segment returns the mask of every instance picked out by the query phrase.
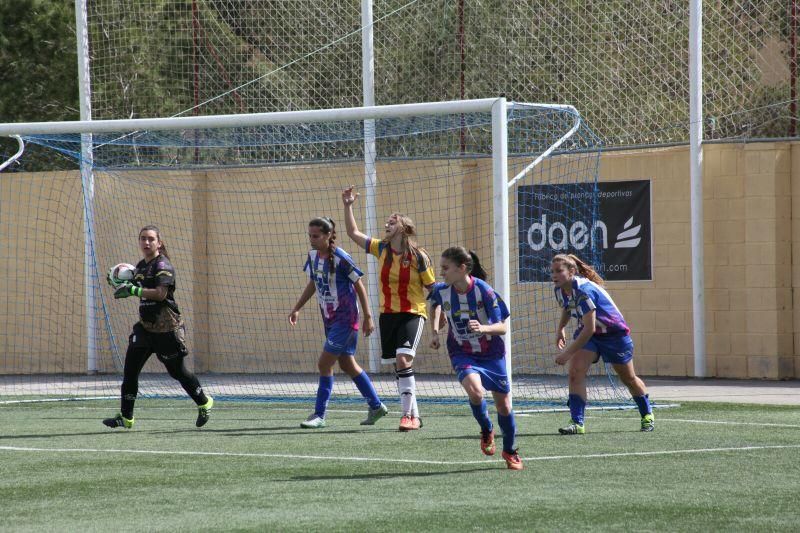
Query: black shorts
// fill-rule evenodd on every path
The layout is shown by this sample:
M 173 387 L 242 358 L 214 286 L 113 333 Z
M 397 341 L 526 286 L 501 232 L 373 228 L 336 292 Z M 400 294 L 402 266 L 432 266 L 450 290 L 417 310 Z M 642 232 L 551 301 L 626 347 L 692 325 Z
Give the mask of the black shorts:
M 185 329 L 182 325 L 176 330 L 168 332 L 150 332 L 144 329 L 140 322 L 134 325 L 133 330 L 129 338 L 130 347 L 139 350 L 148 350 L 148 353 L 155 353 L 160 361 L 166 361 L 180 357 L 184 357 L 189 354 L 185 344 Z
M 411 313 L 382 313 L 379 317 L 379 324 L 382 352 L 382 358 L 385 363 L 390 363 L 394 362 L 398 354 L 414 357 L 424 329 L 425 318 L 419 315 Z

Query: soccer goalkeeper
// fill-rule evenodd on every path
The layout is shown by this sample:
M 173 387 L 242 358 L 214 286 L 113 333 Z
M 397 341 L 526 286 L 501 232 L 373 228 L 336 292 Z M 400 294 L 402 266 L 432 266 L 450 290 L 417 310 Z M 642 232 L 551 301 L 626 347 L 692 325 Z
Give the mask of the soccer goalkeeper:
M 133 327 L 124 363 L 123 381 L 121 387 L 121 411 L 115 417 L 104 419 L 102 423 L 111 428 L 120 427 L 130 429 L 134 424 L 134 406 L 138 392 L 138 378 L 147 360 L 154 352 L 166 368 L 170 376 L 178 381 L 198 406 L 197 427 L 201 427 L 208 422 L 214 401 L 212 397 L 206 395 L 196 376 L 185 367 L 184 359 L 188 353 L 185 343 L 185 329 L 179 309 L 174 300 L 175 285 L 175 271 L 168 257 L 165 245 L 157 227 L 150 225 L 140 229 L 138 243 L 144 258 L 136 266 L 133 282 L 119 282 L 109 273 L 107 280 L 114 289 L 114 299 L 136 296 L 140 298 L 139 312 L 140 320 Z

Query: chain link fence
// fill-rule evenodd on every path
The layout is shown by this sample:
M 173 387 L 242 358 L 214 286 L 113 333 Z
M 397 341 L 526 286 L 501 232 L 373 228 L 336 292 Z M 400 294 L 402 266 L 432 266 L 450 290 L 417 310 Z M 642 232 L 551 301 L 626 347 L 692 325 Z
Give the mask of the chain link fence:
M 374 0 L 375 101 L 381 104 L 504 96 L 517 101 L 575 104 L 606 144 L 622 146 L 684 142 L 688 138 L 689 104 L 688 54 L 689 2 L 674 0 L 552 0 L 547 2 L 486 0 Z M 89 22 L 93 115 L 94 119 L 277 111 L 362 105 L 360 0 L 309 1 L 301 0 L 96 0 L 90 2 Z M 748 139 L 795 137 L 796 0 L 718 0 L 704 2 L 704 127 L 706 139 Z

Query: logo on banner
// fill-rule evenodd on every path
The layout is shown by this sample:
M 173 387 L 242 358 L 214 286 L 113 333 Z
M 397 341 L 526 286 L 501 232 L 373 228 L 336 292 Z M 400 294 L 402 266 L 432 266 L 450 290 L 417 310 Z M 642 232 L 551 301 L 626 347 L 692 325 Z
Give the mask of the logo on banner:
M 624 223 L 624 231 L 617 235 L 617 241 L 614 246 L 614 248 L 634 248 L 638 246 L 641 241 L 641 237 L 638 237 L 641 229 L 641 224 L 634 227 L 631 227 L 633 223 L 633 217 L 631 217 Z
M 608 249 L 608 229 L 606 223 L 601 220 L 595 221 L 590 227 L 588 223 L 581 221 L 577 221 L 568 226 L 561 222 L 553 222 L 548 227 L 547 214 L 541 214 L 541 220 L 533 223 L 528 230 L 528 243 L 533 251 L 539 251 L 547 247 L 555 251 L 570 249 L 582 250 L 588 246 L 593 247 L 598 246 L 604 249 Z M 631 227 L 633 223 L 633 215 L 624 223 L 623 231 L 617 234 L 613 248 L 635 248 L 641 243 L 639 236 L 641 229 L 641 224 Z

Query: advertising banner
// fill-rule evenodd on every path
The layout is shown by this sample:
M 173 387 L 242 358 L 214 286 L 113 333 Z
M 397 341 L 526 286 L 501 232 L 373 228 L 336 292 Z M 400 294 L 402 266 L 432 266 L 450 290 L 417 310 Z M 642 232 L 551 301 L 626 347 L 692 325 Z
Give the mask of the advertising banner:
M 519 282 L 550 282 L 550 259 L 558 253 L 571 253 L 592 264 L 601 276 L 607 281 L 629 281 L 652 280 L 652 256 L 651 189 L 649 180 L 603 182 L 584 184 L 519 186 L 517 197 L 517 211 L 519 234 Z

